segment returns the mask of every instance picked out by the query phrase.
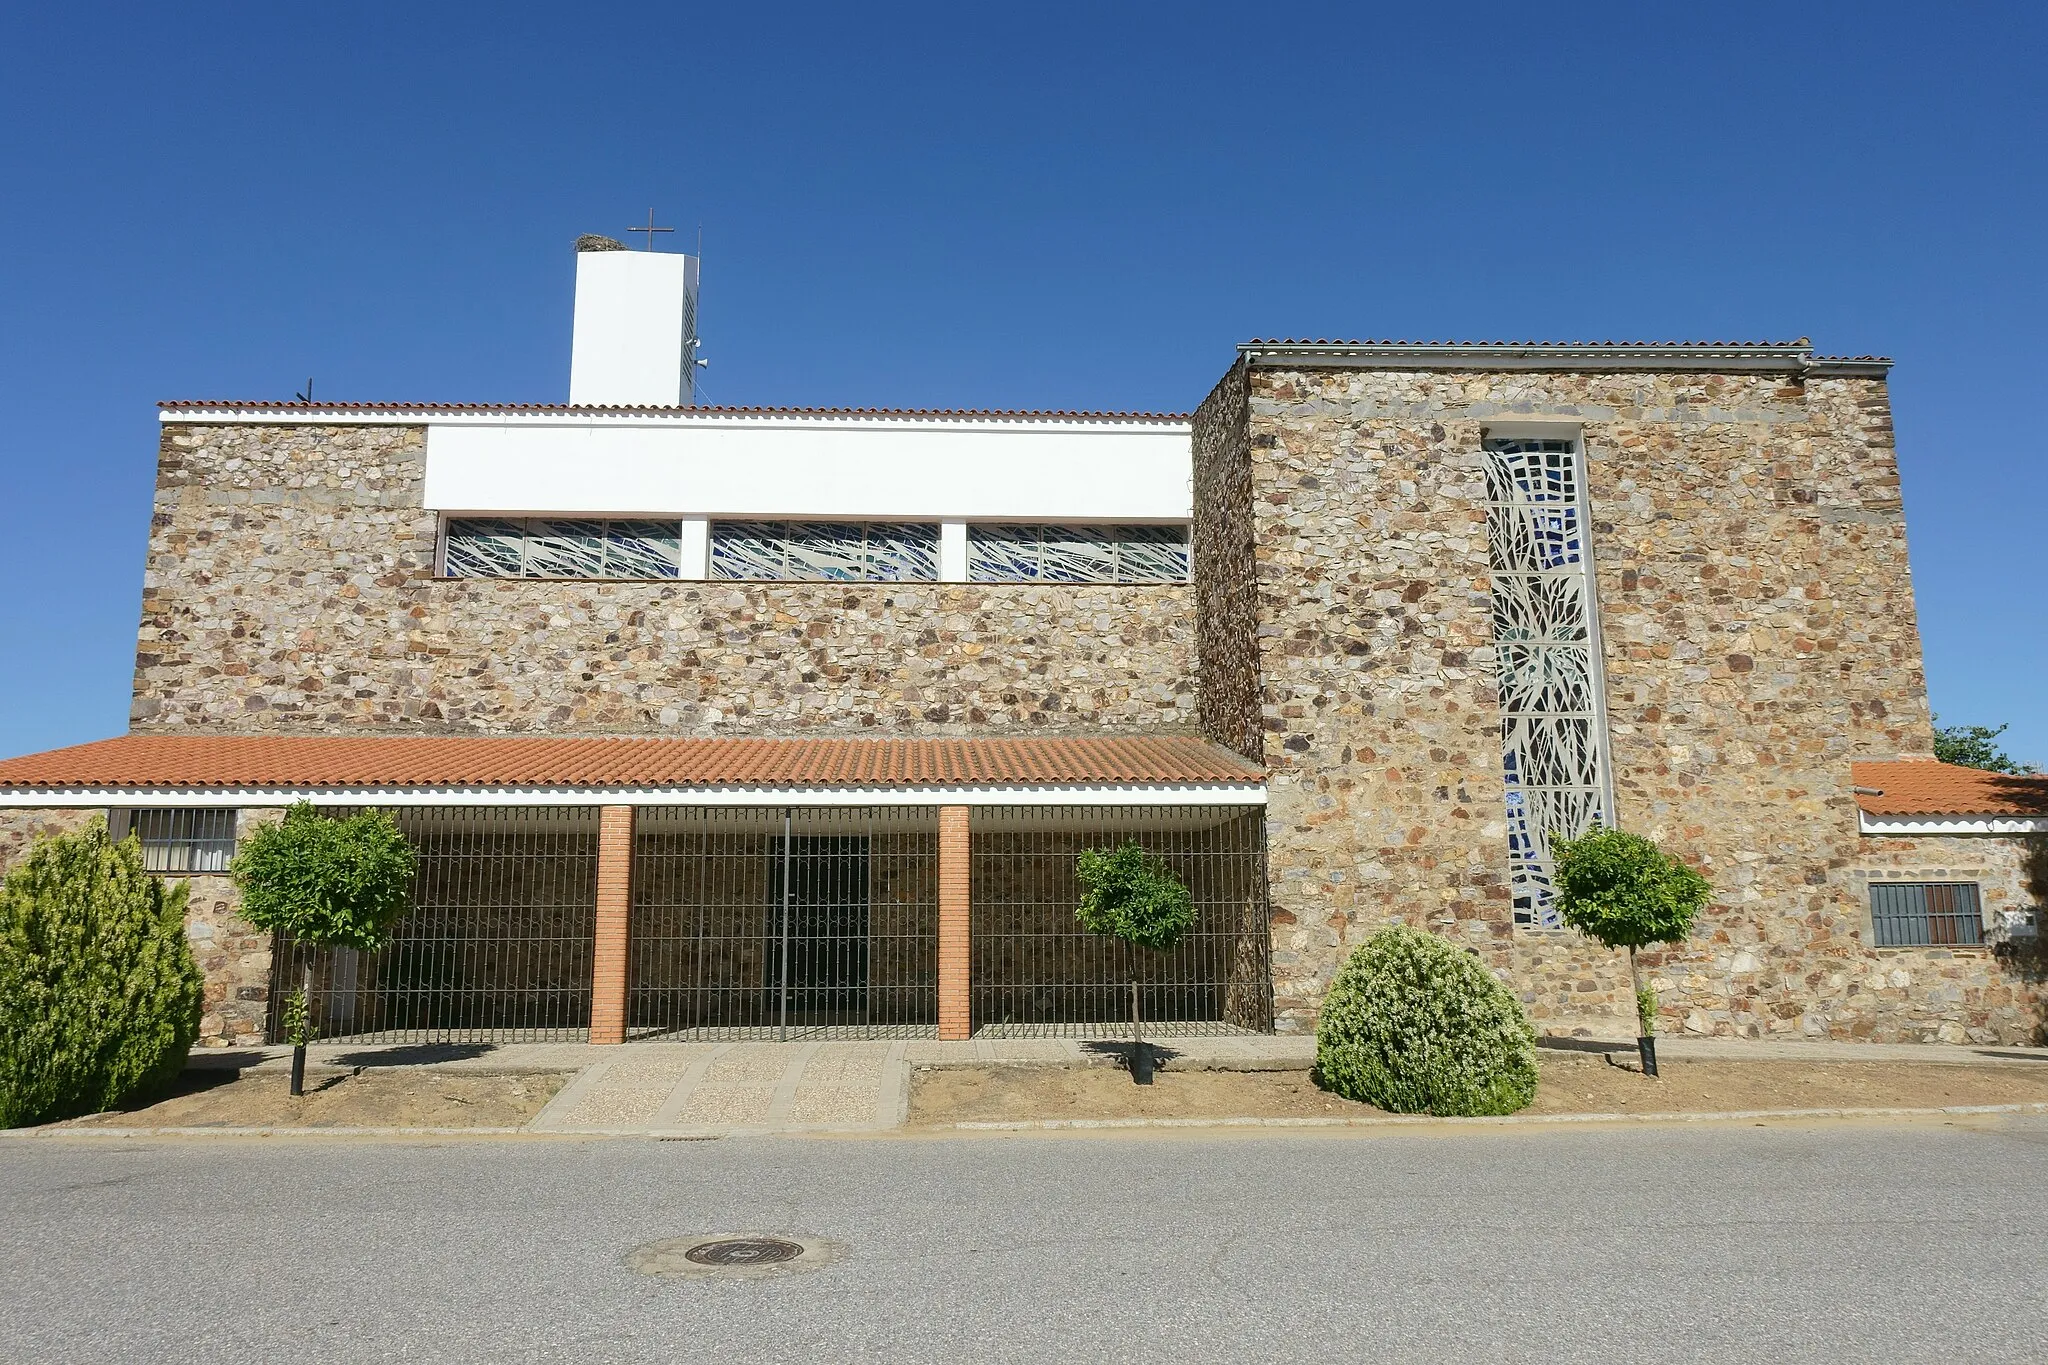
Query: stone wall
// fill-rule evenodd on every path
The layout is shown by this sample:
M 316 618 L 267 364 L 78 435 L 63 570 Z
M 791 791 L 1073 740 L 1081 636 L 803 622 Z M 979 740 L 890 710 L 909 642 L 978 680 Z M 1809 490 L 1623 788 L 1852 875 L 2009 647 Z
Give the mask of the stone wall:
M 1240 359 L 1202 403 L 1193 417 L 1192 468 L 1196 519 L 1192 531 L 1192 585 L 1196 615 L 1198 705 L 1203 733 L 1256 762 L 1263 762 L 1264 729 L 1261 724 L 1257 650 L 1258 607 L 1247 403 L 1248 368 Z
M 436 517 L 420 507 L 426 438 L 421 427 L 168 426 L 164 430 L 136 666 L 133 723 L 138 730 L 191 725 L 250 732 L 387 726 L 439 730 L 618 732 L 694 735 L 891 730 L 937 734 L 1196 727 L 1191 590 L 1182 586 L 855 584 L 435 580 Z
M 273 936 L 239 917 L 239 891 L 230 878 L 222 875 L 188 877 L 187 931 L 207 986 L 199 1042 L 203 1046 L 254 1045 L 266 1043 L 273 956 Z M 283 818 L 281 809 L 246 809 L 237 813 L 237 844 L 256 828 Z
M 0 808 L 0 875 L 4 873 L 23 857 L 34 843 L 44 838 L 72 832 L 84 827 L 95 817 L 105 818 L 104 809 Z
M 264 1042 L 271 963 L 271 937 L 238 917 L 239 892 L 226 876 L 198 875 L 175 878 L 188 886 L 186 933 L 205 981 L 199 1046 L 258 1044 Z M 13 865 L 36 839 L 79 829 L 106 812 L 100 809 L 15 809 L 0 810 L 0 873 Z M 278 818 L 278 811 L 241 811 L 237 823 L 238 840 L 258 823 Z
M 1257 551 L 1257 657 L 1265 757 L 1270 766 L 1276 1004 L 1284 1027 L 1309 1028 L 1329 977 L 1352 946 L 1393 918 L 1425 925 L 1479 949 L 1519 990 L 1543 1028 L 1626 1031 L 1631 1012 L 1622 964 L 1568 933 L 1516 931 L 1507 885 L 1480 444 L 1488 426 L 1551 421 L 1584 433 L 1619 822 L 1664 842 L 1714 878 L 1718 897 L 1695 944 L 1660 961 L 1674 1024 L 1713 1033 L 1914 1039 L 1948 1026 L 2003 1036 L 2018 1016 L 1969 1005 L 1924 982 L 1889 1000 L 1855 988 L 1887 955 L 1867 946 L 1849 760 L 1924 755 L 1932 748 L 1885 385 L 1876 379 L 1692 374 L 1445 373 L 1252 368 L 1247 377 L 1249 508 Z M 1965 986 L 1988 999 L 1999 990 L 1996 964 L 1979 957 Z M 1228 414 L 1204 413 L 1205 427 L 1223 430 Z

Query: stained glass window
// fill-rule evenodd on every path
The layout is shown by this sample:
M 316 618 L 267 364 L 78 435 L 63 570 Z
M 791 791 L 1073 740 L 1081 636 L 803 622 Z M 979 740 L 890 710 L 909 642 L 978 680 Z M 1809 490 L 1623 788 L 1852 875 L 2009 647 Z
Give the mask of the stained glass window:
M 991 524 L 968 527 L 968 578 L 977 582 L 1042 582 L 1087 583 L 1181 582 L 1187 580 L 1189 559 L 1187 527 L 1179 525 L 1077 525 Z
M 453 519 L 448 523 L 443 566 L 448 577 L 491 578 L 655 579 L 679 577 L 681 556 L 680 523 L 669 521 L 576 519 Z
M 755 522 L 725 521 L 712 523 L 710 534 L 711 577 L 761 581 L 933 581 L 937 578 L 939 529 L 936 524 L 861 522 Z
M 1578 442 L 1553 439 L 1503 439 L 1484 442 L 1491 559 L 1492 611 L 1501 717 L 1509 852 L 1515 922 L 1532 928 L 1558 926 L 1548 842 L 1552 836 L 1574 837 L 1605 821 L 1609 803 L 1606 744 L 1600 705 L 1601 673 L 1592 627 L 1590 561 L 1585 532 L 1586 503 Z

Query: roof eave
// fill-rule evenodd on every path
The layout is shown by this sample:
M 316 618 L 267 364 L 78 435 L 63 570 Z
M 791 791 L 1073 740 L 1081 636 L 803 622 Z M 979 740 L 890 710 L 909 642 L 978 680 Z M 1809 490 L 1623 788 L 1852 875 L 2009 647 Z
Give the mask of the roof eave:
M 232 400 L 168 400 L 157 403 L 160 424 L 280 424 L 360 425 L 542 422 L 662 422 L 722 424 L 796 421 L 834 425 L 895 424 L 1042 426 L 1130 426 L 1188 428 L 1192 418 L 1178 413 L 1032 410 L 971 410 L 780 408 L 387 402 L 323 404 Z
M 1841 377 L 1885 377 L 1892 361 L 1881 357 L 1814 357 L 1809 346 L 1777 344 L 1664 344 L 1614 345 L 1559 343 L 1310 343 L 1251 341 L 1236 348 L 1250 366 L 1264 368 L 1338 368 L 1413 370 L 1598 372 L 1748 372 Z
M 1045 783 L 1003 782 L 906 784 L 760 783 L 720 785 L 617 785 L 423 784 L 377 786 L 263 785 L 103 785 L 0 787 L 0 806 L 30 809 L 75 809 L 101 806 L 144 808 L 277 808 L 304 801 L 335 806 L 375 805 L 397 807 L 444 806 L 857 806 L 1014 805 L 1264 806 L 1268 795 L 1262 781 L 1250 779 L 1239 782 L 1188 782 L 1156 781 Z

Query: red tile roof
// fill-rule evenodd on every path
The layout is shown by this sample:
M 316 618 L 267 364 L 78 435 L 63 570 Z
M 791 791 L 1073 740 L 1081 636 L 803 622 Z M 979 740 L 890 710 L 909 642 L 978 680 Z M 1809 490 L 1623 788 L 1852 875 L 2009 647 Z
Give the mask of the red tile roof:
M 0 761 L 0 788 L 123 788 L 597 787 L 602 788 L 1007 786 L 1253 784 L 1264 781 L 1263 770 L 1222 748 L 1192 737 L 821 739 L 608 737 L 172 735 L 137 734 Z
M 1656 341 L 1634 340 L 1628 341 L 1452 340 L 1301 338 L 1253 338 L 1244 345 L 1295 346 L 1299 345 L 1401 347 L 1524 347 L 1531 348 L 1584 347 L 1646 349 L 1660 349 L 1681 347 L 1719 349 L 1775 349 L 1790 350 L 1810 347 L 1806 338 L 1790 341 Z
M 1857 804 L 1866 813 L 1877 816 L 2048 816 L 2048 776 L 2013 777 L 1960 766 L 1924 760 L 1852 763 L 1853 785 L 1883 794 L 1857 793 Z
M 1033 421 L 1098 421 L 1184 423 L 1191 419 L 1186 413 L 1134 411 L 878 408 L 685 405 L 582 405 L 535 403 L 363 402 L 232 400 L 165 400 L 156 405 L 163 411 L 202 409 L 315 413 L 563 413 L 764 416 L 806 416 L 844 418 L 970 419 Z

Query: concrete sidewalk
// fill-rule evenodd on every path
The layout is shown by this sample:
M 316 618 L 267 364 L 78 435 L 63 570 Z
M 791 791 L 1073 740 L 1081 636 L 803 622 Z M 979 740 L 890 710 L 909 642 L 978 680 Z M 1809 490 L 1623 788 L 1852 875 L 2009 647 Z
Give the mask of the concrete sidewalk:
M 1086 1067 L 1122 1066 L 1127 1044 L 1111 1039 L 978 1039 L 959 1043 L 922 1039 L 778 1043 L 769 1041 L 679 1043 L 645 1042 L 603 1047 L 577 1043 L 314 1045 L 308 1060 L 315 1075 L 350 1069 L 408 1066 L 474 1074 L 575 1072 L 566 1086 L 527 1127 L 533 1133 L 691 1137 L 777 1133 L 870 1132 L 897 1129 L 907 1117 L 912 1071 L 921 1068 L 999 1066 Z M 1660 1037 L 1659 1059 L 2032 1065 L 2048 1065 L 2048 1048 L 1929 1044 L 1877 1044 Z M 1314 1041 L 1310 1036 L 1171 1036 L 1153 1042 L 1163 1069 L 1304 1070 L 1314 1063 Z M 195 1068 L 276 1071 L 289 1067 L 288 1047 L 197 1052 L 190 1063 Z M 1632 1054 L 1634 1045 L 1548 1038 L 1547 1048 Z
M 670 1067 L 663 1059 L 733 1048 L 764 1049 L 782 1054 L 896 1051 L 912 1067 L 1012 1065 L 1084 1066 L 1121 1064 L 1127 1041 L 1115 1038 L 1013 1038 L 944 1042 L 931 1039 L 773 1042 L 769 1041 L 677 1043 L 649 1041 L 609 1046 L 567 1042 L 527 1043 L 316 1043 L 309 1048 L 309 1065 L 321 1070 L 377 1066 L 427 1066 L 485 1074 L 583 1070 L 601 1062 Z M 2048 1063 L 2048 1047 L 1984 1044 L 1863 1043 L 1780 1039 L 1696 1038 L 1682 1035 L 1657 1038 L 1661 1059 L 1844 1062 L 1892 1061 L 1976 1065 L 2005 1061 Z M 1312 1035 L 1165 1036 L 1149 1040 L 1166 1069 L 1306 1069 L 1314 1063 Z M 195 1049 L 187 1065 L 193 1069 L 280 1070 L 289 1066 L 289 1046 Z M 1633 1054 L 1634 1042 L 1551 1037 L 1538 1040 L 1545 1049 Z

